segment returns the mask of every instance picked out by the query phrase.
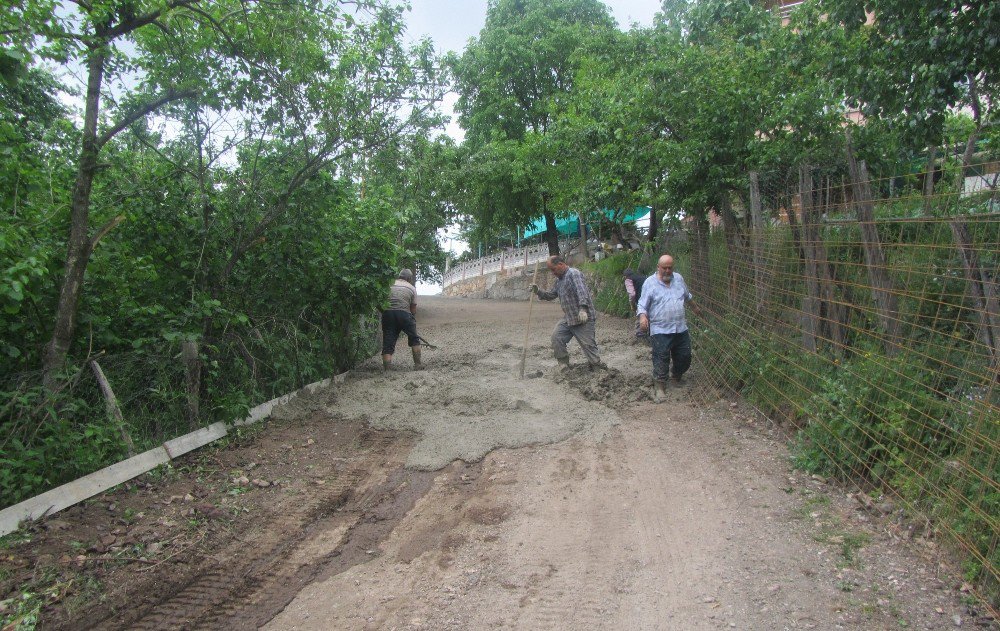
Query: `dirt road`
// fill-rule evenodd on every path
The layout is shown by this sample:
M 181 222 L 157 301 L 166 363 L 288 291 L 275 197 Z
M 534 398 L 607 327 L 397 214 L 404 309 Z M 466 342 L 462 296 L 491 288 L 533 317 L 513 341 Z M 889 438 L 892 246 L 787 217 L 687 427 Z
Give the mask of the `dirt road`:
M 464 629 L 945 629 L 972 622 L 956 582 L 940 572 L 933 541 L 902 544 L 893 522 L 867 513 L 847 492 L 789 468 L 786 450 L 773 427 L 707 387 L 697 361 L 685 387 L 672 389 L 667 405 L 649 401 L 648 348 L 630 343 L 631 323 L 602 315 L 597 323 L 598 341 L 611 371 L 590 373 L 573 342 L 575 369 L 558 374 L 547 339 L 560 314 L 557 304 L 541 303 L 534 308 L 525 381 L 517 379 L 527 304 L 422 297 L 418 327 L 440 350 L 424 352 L 429 369 L 415 373 L 403 342 L 397 350 L 397 370 L 383 376 L 373 363 L 355 371 L 345 384 L 293 401 L 260 432 L 202 457 L 195 471 L 139 487 L 61 518 L 73 537 L 135 541 L 147 551 L 146 564 L 106 571 L 104 602 L 61 612 L 53 625 L 69 628 Z M 119 513 L 128 505 L 134 519 L 99 523 L 106 511 Z M 53 550 L 61 536 L 58 528 L 45 528 Z M 91 523 L 92 535 L 79 534 L 79 521 Z

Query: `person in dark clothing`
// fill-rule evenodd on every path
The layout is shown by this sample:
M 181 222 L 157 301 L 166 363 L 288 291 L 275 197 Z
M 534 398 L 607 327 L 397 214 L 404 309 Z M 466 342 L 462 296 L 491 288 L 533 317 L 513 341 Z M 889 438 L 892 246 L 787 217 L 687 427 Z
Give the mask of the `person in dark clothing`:
M 383 339 L 382 352 L 383 370 L 388 371 L 391 366 L 392 357 L 400 332 L 406 333 L 413 358 L 414 370 L 422 370 L 420 338 L 416 330 L 415 314 L 416 310 L 416 297 L 417 293 L 413 283 L 415 279 L 413 272 L 408 269 L 404 269 L 399 272 L 398 278 L 390 289 L 389 306 L 387 310 L 383 311 L 381 320 Z
M 627 267 L 623 272 L 623 278 L 626 292 L 629 298 L 632 313 L 636 316 L 635 331 L 636 338 L 648 338 L 648 333 L 641 329 L 637 312 L 637 306 L 642 293 L 642 288 L 647 276 L 640 273 Z

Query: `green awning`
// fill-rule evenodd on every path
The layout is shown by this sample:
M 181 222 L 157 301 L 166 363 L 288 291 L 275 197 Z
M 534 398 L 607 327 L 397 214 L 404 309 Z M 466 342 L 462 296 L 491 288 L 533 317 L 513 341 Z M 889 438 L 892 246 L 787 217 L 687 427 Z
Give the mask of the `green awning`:
M 557 233 L 564 235 L 579 235 L 579 225 L 578 216 L 575 214 L 569 217 L 557 218 L 556 223 Z M 545 232 L 545 221 L 543 216 L 534 220 L 524 231 L 523 238 L 529 238 Z M 621 223 L 627 223 L 634 222 L 648 215 L 652 208 L 640 206 L 625 215 Z M 617 211 L 610 209 L 603 209 L 603 212 L 608 219 L 612 219 Z

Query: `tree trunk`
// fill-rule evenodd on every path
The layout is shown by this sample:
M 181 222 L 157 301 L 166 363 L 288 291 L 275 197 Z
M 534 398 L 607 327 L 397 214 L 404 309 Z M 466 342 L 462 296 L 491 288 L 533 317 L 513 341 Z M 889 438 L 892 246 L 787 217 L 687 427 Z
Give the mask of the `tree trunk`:
M 586 227 L 582 214 L 578 212 L 578 224 L 581 241 L 581 250 L 584 260 L 589 260 L 589 254 L 587 242 Z
M 542 213 L 546 223 L 545 240 L 548 246 L 550 256 L 556 256 L 560 254 L 558 239 L 558 233 L 554 214 L 545 209 Z
M 889 275 L 886 261 L 875 224 L 873 198 L 865 161 L 857 162 L 854 155 L 849 131 L 847 135 L 846 153 L 857 219 L 859 224 L 865 261 L 874 302 L 885 338 L 885 351 L 890 357 L 896 355 L 900 349 L 900 323 L 897 298 L 894 285 Z
M 46 348 L 43 360 L 43 382 L 50 391 L 54 386 L 57 373 L 63 368 L 75 331 L 77 311 L 86 269 L 92 249 L 89 233 L 89 210 L 92 187 L 97 168 L 98 152 L 97 131 L 100 103 L 100 97 L 106 58 L 102 48 L 94 48 L 88 63 L 88 84 L 85 105 L 84 123 L 76 178 L 71 199 L 70 216 L 71 223 L 63 281 L 60 290 L 52 336 Z

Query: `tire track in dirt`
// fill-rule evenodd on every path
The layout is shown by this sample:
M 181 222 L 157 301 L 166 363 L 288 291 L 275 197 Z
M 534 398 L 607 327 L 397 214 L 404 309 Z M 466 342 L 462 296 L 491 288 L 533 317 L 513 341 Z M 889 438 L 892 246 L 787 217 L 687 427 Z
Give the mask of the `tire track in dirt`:
M 298 514 L 286 515 L 286 522 L 281 529 L 273 528 L 274 524 L 266 524 L 260 534 L 242 542 L 233 542 L 224 552 L 209 560 L 185 583 L 166 595 L 157 603 L 120 626 L 116 623 L 95 628 L 129 628 L 149 631 L 162 629 L 199 628 L 199 622 L 217 610 L 223 615 L 227 610 L 226 603 L 263 591 L 278 583 L 279 575 L 294 575 L 297 568 L 287 568 L 283 562 L 317 527 L 321 527 L 330 515 L 348 502 L 355 488 L 363 478 L 363 472 L 355 470 L 346 474 L 335 483 L 300 507 Z M 238 608 L 232 607 L 235 614 Z
M 280 515 L 277 522 L 263 524 L 245 540 L 233 542 L 207 560 L 182 583 L 169 588 L 156 603 L 123 619 L 101 621 L 92 627 L 100 629 L 126 628 L 153 631 L 163 629 L 255 629 L 270 619 L 288 603 L 303 586 L 321 576 L 333 574 L 369 559 L 367 552 L 392 530 L 398 521 L 430 486 L 431 474 L 396 468 L 380 483 L 373 479 L 380 469 L 379 463 L 385 452 L 399 438 L 380 432 L 366 448 L 370 454 L 303 502 L 292 503 L 292 512 Z M 331 550 L 317 557 L 315 548 L 323 533 L 344 532 Z M 319 546 L 331 548 L 331 541 Z

